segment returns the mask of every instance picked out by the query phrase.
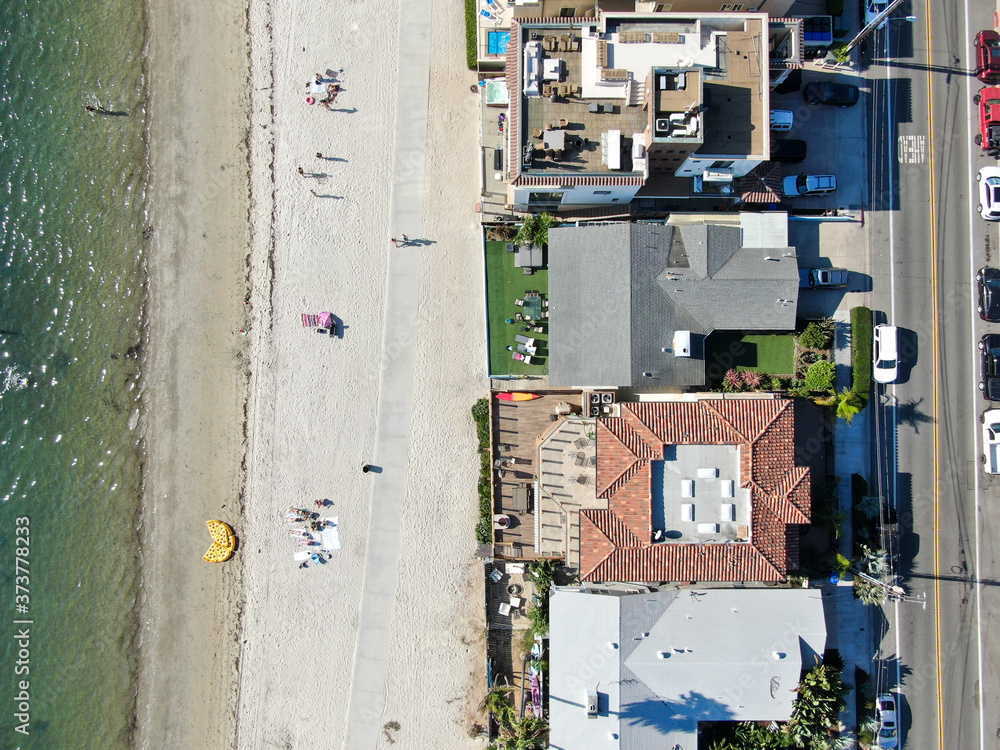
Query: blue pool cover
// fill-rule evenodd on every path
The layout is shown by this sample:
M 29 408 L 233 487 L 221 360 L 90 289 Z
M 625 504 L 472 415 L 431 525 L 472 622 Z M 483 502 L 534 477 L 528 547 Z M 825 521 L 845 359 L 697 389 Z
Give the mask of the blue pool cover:
M 490 31 L 488 34 L 488 54 L 505 54 L 510 38 L 510 31 Z

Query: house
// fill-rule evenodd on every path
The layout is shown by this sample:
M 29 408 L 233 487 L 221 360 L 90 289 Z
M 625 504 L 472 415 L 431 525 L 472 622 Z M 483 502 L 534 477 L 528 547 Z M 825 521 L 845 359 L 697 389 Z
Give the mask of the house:
M 796 408 L 794 400 L 768 397 L 734 398 L 703 397 L 694 400 L 618 404 L 618 416 L 596 420 L 597 459 L 596 497 L 606 500 L 607 508 L 580 510 L 579 551 L 581 580 L 596 582 L 779 582 L 799 566 L 799 537 L 811 518 L 810 468 L 797 464 L 794 447 Z
M 583 587 L 554 589 L 550 599 L 549 680 L 550 747 L 566 750 L 587 750 L 604 747 L 637 748 L 697 748 L 699 721 L 784 721 L 790 718 L 801 670 L 815 666 L 826 646 L 826 631 L 822 600 L 814 591 L 799 589 L 700 589 L 659 591 L 639 590 L 635 593 Z
M 515 211 L 571 211 L 600 206 L 625 208 L 634 198 L 686 198 L 706 196 L 722 200 L 739 198 L 734 181 L 770 160 L 769 110 L 771 77 L 802 65 L 802 19 L 770 19 L 767 13 L 600 13 L 593 17 L 513 18 L 506 50 L 506 86 L 510 100 L 506 131 L 509 179 L 507 202 Z M 572 3 L 565 11 L 580 12 Z
M 740 226 L 709 223 L 678 225 L 624 223 L 559 227 L 549 230 L 549 374 L 551 385 L 581 387 L 636 387 L 701 386 L 707 381 L 703 339 L 715 330 L 782 331 L 794 329 L 798 288 L 798 276 L 794 248 L 788 246 L 786 214 L 772 212 L 763 214 L 740 214 Z

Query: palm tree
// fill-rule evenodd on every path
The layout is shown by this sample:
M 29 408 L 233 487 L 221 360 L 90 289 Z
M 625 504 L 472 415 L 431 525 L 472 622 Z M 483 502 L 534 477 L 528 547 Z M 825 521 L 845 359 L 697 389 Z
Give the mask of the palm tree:
M 855 416 L 861 411 L 864 405 L 860 395 L 856 392 L 845 388 L 837 395 L 837 417 L 844 419 L 849 425 Z

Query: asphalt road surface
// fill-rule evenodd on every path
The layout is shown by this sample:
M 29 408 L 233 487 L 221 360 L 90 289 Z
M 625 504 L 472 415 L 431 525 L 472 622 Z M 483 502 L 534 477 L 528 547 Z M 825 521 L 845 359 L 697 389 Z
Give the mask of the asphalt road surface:
M 982 265 L 998 265 L 996 229 L 978 217 L 977 169 L 991 163 L 972 142 L 979 120 L 971 97 L 982 87 L 974 75 L 973 37 L 978 30 L 993 27 L 992 6 L 957 2 L 913 2 L 908 10 L 915 18 L 891 21 L 868 41 L 868 76 L 872 83 L 872 193 L 867 226 L 875 307 L 885 321 L 901 327 L 902 372 L 899 383 L 878 389 L 874 433 L 880 491 L 898 511 L 898 533 L 884 540 L 897 557 L 897 569 L 907 597 L 885 605 L 877 688 L 898 694 L 902 748 L 997 748 L 1000 732 L 1000 650 L 994 613 L 1000 612 L 1000 484 L 982 472 L 979 417 L 990 405 L 979 395 L 977 341 L 983 333 L 1000 329 L 978 319 L 974 275 Z

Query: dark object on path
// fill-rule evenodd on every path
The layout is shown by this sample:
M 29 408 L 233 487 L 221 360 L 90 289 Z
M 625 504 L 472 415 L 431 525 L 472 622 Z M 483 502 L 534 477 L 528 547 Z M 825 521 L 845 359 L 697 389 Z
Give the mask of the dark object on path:
M 362 472 L 364 473 L 368 473 L 372 470 L 372 466 L 368 464 L 366 464 L 362 466 Z

